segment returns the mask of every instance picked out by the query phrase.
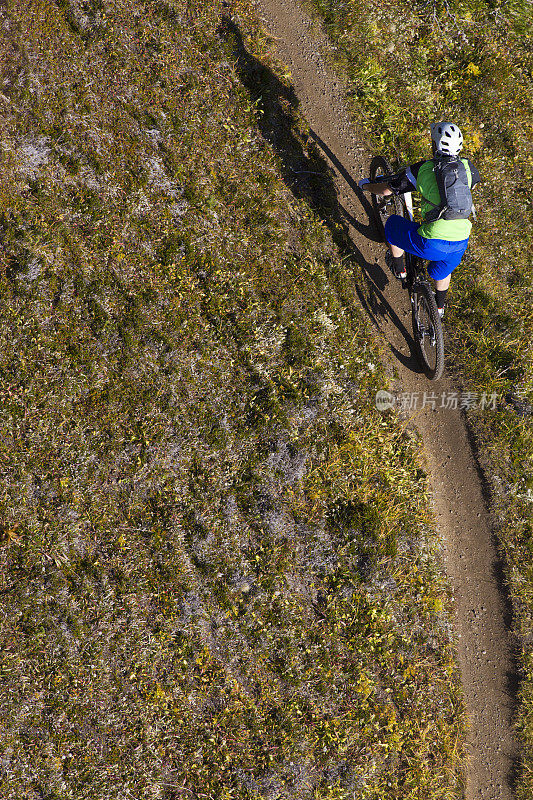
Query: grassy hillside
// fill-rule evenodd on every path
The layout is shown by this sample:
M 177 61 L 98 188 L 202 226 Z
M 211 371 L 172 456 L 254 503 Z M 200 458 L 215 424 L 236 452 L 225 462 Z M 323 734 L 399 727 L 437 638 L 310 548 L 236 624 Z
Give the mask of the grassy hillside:
M 450 293 L 451 306 L 446 329 L 448 361 L 474 397 L 497 395 L 496 409 L 473 407 L 468 412 L 479 448 L 479 458 L 490 480 L 501 548 L 507 564 L 507 578 L 513 599 L 515 629 L 521 641 L 522 705 L 519 724 L 526 737 L 526 751 L 520 796 L 530 797 L 533 790 L 533 653 L 531 649 L 533 630 L 533 289 L 531 205 L 530 188 L 533 178 L 531 4 L 514 0 L 499 3 L 471 0 L 435 3 L 394 1 L 384 5 L 370 0 L 310 0 L 309 6 L 322 17 L 335 47 L 335 64 L 347 77 L 359 118 L 362 109 L 377 152 L 385 152 L 401 165 L 429 156 L 428 122 L 445 118 L 457 119 L 465 133 L 465 151 L 479 167 L 483 181 L 475 199 L 478 215 L 466 259 L 454 276 Z
M 0 795 L 7 799 L 274 798 L 453 798 L 460 794 L 462 775 L 462 706 L 449 625 L 447 590 L 435 551 L 424 476 L 415 458 L 417 445 L 396 420 L 376 412 L 373 396 L 386 382 L 356 307 L 355 286 L 326 229 L 312 210 L 314 171 L 327 183 L 328 170 L 308 143 L 288 86 L 279 76 L 245 4 L 235 8 L 234 24 L 221 24 L 224 3 L 216 2 L 10 0 L 0 8 L 1 117 L 0 430 L 1 457 L 0 594 L 2 607 Z M 291 179 L 265 137 L 269 126 L 288 140 L 303 173 Z

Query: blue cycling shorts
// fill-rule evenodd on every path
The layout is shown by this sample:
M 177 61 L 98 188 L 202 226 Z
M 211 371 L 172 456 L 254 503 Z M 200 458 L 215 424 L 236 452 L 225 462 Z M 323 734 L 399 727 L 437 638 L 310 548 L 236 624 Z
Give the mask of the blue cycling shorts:
M 392 215 L 387 219 L 385 227 L 385 235 L 388 242 L 406 251 L 429 261 L 427 270 L 429 275 L 436 280 L 447 278 L 460 263 L 468 244 L 468 239 L 460 241 L 452 241 L 437 239 L 428 239 L 421 236 L 418 232 L 420 224 L 397 215 Z

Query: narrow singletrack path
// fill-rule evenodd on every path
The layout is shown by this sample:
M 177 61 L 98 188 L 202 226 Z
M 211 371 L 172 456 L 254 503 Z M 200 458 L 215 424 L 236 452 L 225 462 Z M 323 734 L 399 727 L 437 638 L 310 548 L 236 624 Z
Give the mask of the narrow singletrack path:
M 280 58 L 289 68 L 299 106 L 311 129 L 311 135 L 334 171 L 339 208 L 347 222 L 354 251 L 366 277 L 358 291 L 362 305 L 389 351 L 389 364 L 399 375 L 397 390 L 416 398 L 418 409 L 409 411 L 422 436 L 439 532 L 444 545 L 445 565 L 454 591 L 459 658 L 469 723 L 466 800 L 511 800 L 517 747 L 512 728 L 515 677 L 511 638 L 504 620 L 508 612 L 499 577 L 500 571 L 489 517 L 484 500 L 482 482 L 465 424 L 459 409 L 440 408 L 442 397 L 458 391 L 446 375 L 438 382 L 430 383 L 420 371 L 414 354 L 408 295 L 383 266 L 385 246 L 376 242 L 369 225 L 368 206 L 355 188 L 358 179 L 367 175 L 371 156 L 366 146 L 362 126 L 350 120 L 345 106 L 341 82 L 325 62 L 323 54 L 329 49 L 328 40 L 294 0 L 255 0 L 265 28 L 275 41 Z M 435 408 L 423 398 L 435 393 Z

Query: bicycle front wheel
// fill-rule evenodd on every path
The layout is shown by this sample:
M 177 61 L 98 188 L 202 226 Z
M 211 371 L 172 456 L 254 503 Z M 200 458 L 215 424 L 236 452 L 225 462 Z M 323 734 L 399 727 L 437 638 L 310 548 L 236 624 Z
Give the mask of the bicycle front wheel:
M 441 377 L 444 366 L 444 342 L 442 325 L 433 293 L 427 284 L 422 283 L 413 285 L 411 294 L 412 308 L 412 320 L 414 336 L 418 347 L 420 360 L 425 373 L 430 380 L 437 380 Z
M 400 199 L 397 195 L 391 195 L 385 198 L 374 195 L 372 197 L 372 205 L 374 213 L 375 223 L 376 228 L 382 240 L 385 241 L 385 233 L 384 228 L 388 217 L 394 214 L 404 216 L 404 207 Z M 392 167 L 386 158 L 382 156 L 375 156 L 372 160 L 370 166 L 370 174 L 369 178 L 372 183 L 379 182 L 380 177 L 393 174 Z

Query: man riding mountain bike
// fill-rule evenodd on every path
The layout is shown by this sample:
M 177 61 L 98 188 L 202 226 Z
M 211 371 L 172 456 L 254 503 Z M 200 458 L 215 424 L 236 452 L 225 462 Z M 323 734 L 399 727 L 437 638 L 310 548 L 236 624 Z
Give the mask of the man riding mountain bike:
M 466 250 L 472 225 L 468 218 L 473 209 L 469 190 L 480 182 L 480 175 L 475 166 L 466 158 L 457 158 L 463 146 L 463 137 L 459 128 L 454 122 L 443 122 L 431 125 L 433 159 L 419 161 L 382 182 L 371 183 L 365 180 L 360 182 L 360 188 L 382 197 L 417 190 L 421 195 L 421 208 L 422 224 L 391 214 L 385 225 L 385 236 L 391 253 L 387 261 L 396 276 L 401 279 L 406 277 L 404 255 L 405 251 L 429 261 L 427 272 L 434 279 L 436 289 L 435 296 L 439 315 L 443 317 L 446 296 L 450 283 L 452 271 L 459 265 Z M 463 199 L 463 208 L 451 208 L 447 200 L 453 205 L 457 198 Z M 469 200 L 465 206 L 464 197 Z

